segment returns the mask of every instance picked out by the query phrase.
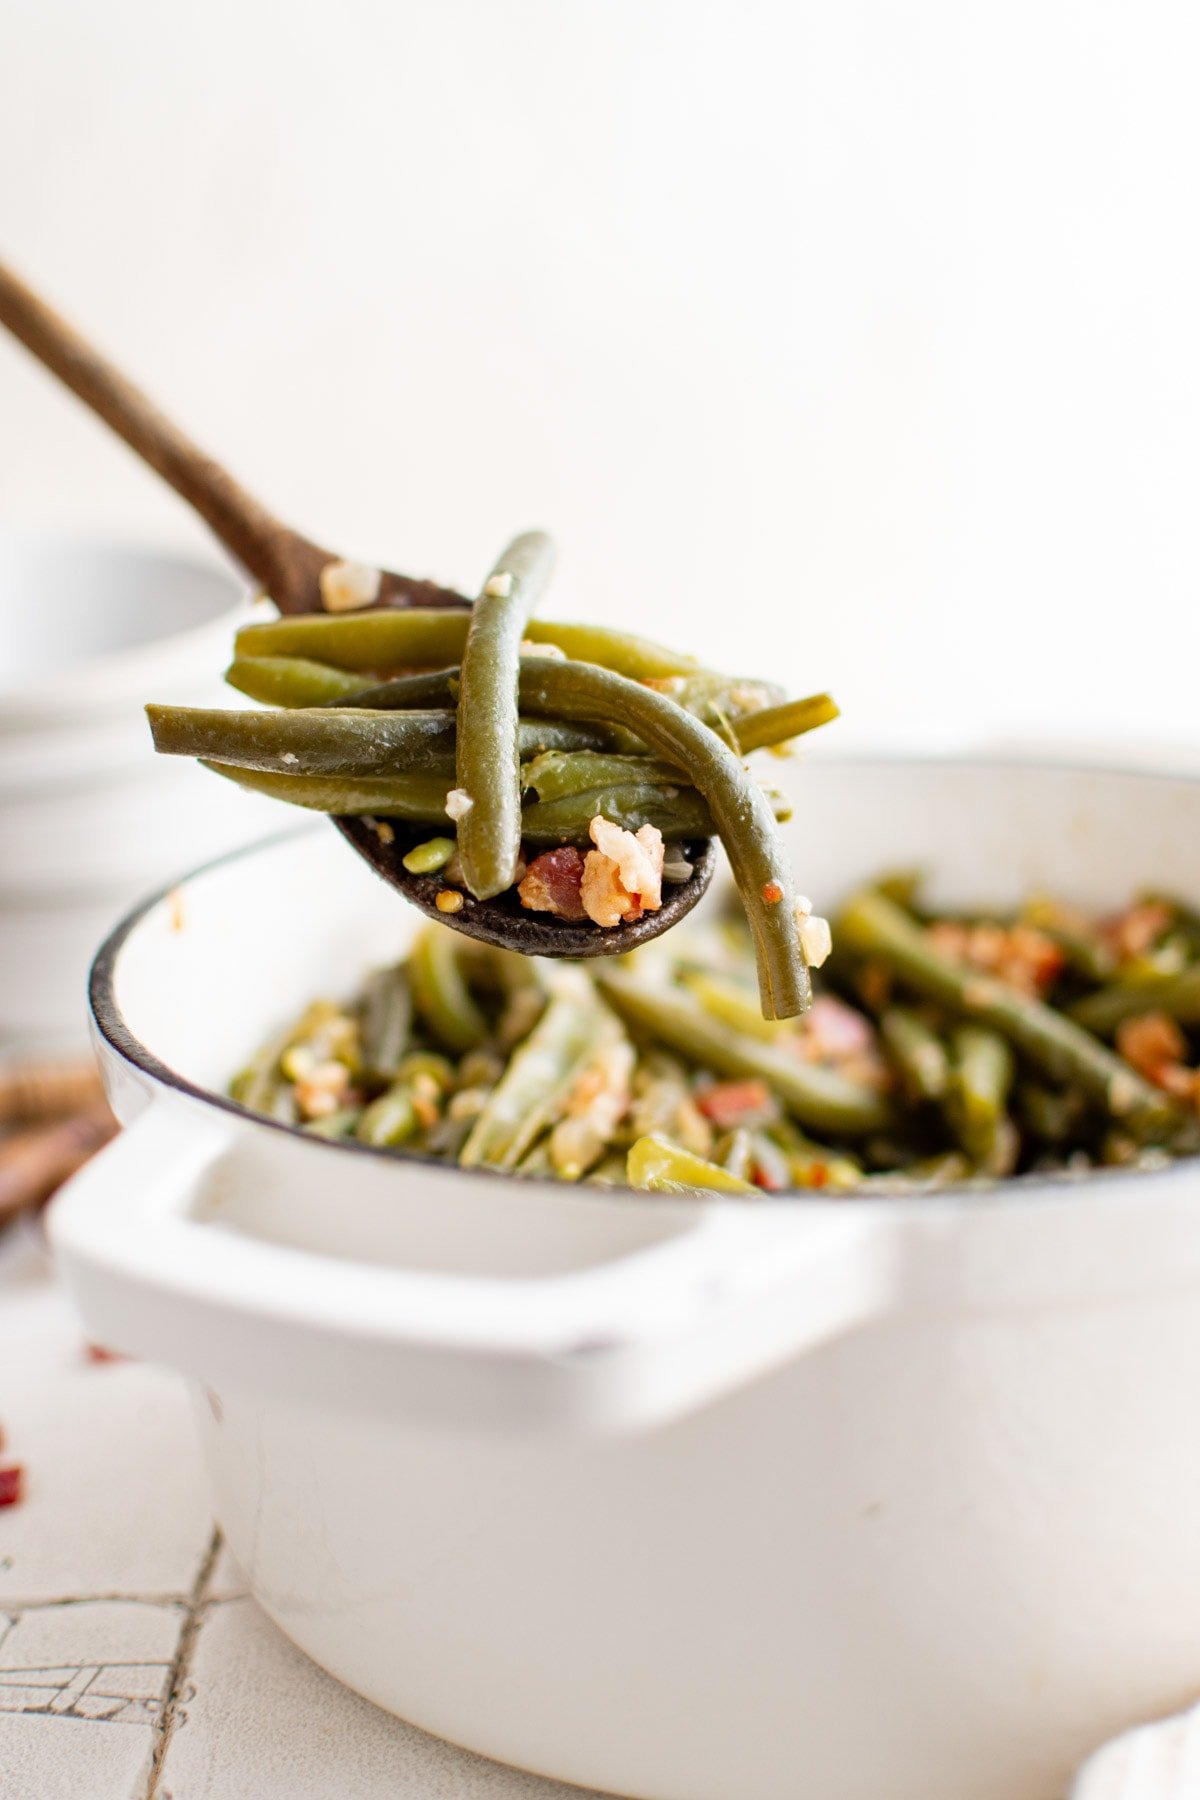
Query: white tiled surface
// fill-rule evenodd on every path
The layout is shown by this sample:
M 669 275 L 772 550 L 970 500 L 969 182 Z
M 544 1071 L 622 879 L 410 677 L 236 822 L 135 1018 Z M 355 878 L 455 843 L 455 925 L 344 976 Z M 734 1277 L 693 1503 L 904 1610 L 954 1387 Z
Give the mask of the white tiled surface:
M 581 1800 L 580 1791 L 537 1779 L 463 1753 L 385 1714 L 340 1686 L 291 1646 L 247 1597 L 236 1566 L 214 1536 L 186 1398 L 173 1378 L 135 1363 L 92 1364 L 68 1304 L 53 1281 L 35 1233 L 0 1236 L 0 1414 L 9 1456 L 27 1465 L 28 1497 L 20 1507 L 0 1511 L 0 1800 L 348 1800 Z

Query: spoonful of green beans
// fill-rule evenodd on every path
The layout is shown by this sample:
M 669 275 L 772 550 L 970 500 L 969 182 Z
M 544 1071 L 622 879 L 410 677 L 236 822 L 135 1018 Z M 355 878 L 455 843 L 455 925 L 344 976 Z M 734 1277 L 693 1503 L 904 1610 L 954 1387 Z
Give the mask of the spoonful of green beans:
M 553 570 L 554 550 L 545 532 L 524 532 L 500 556 L 473 603 L 451 589 L 335 557 L 277 520 L 9 270 L 0 265 L 0 321 L 193 507 L 285 616 L 242 629 L 227 679 L 242 692 L 278 711 L 149 707 L 156 749 L 190 756 L 250 788 L 330 815 L 351 846 L 410 901 L 458 931 L 525 954 L 589 957 L 628 950 L 671 927 L 696 904 L 713 876 L 716 836 L 721 837 L 752 928 L 764 1016 L 788 1018 L 808 1006 L 810 964 L 821 960 L 829 932 L 796 891 L 775 829 L 784 805 L 751 775 L 743 759 L 756 748 L 782 744 L 838 714 L 826 694 L 788 703 L 769 683 L 733 680 L 641 638 L 588 626 L 544 623 L 531 616 Z

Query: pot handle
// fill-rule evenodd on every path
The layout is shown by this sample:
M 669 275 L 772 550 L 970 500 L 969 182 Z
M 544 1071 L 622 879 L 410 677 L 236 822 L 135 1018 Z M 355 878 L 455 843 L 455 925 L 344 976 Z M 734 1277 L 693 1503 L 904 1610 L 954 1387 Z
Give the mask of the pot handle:
M 215 1389 L 399 1422 L 550 1435 L 633 1430 L 685 1415 L 722 1394 L 884 1312 L 894 1300 L 896 1265 L 885 1209 L 842 1201 L 771 1205 L 699 1201 L 667 1212 L 675 1234 L 590 1266 L 533 1278 L 432 1272 L 324 1255 L 235 1231 L 199 1214 L 244 1177 L 233 1127 L 167 1097 L 158 1098 L 66 1186 L 49 1211 L 50 1237 L 91 1336 L 110 1347 L 165 1363 Z

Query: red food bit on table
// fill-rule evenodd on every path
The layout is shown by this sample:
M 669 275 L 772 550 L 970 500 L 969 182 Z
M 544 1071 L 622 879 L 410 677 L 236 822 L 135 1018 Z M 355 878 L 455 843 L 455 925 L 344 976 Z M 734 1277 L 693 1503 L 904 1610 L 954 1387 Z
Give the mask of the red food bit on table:
M 0 1467 L 0 1508 L 6 1508 L 20 1503 L 24 1497 L 24 1489 L 25 1473 L 22 1465 L 14 1464 Z

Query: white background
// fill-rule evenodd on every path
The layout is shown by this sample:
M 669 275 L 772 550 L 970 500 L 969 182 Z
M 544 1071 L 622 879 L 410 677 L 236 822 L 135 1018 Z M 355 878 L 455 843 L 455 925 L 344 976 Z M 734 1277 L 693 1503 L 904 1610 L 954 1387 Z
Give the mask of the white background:
M 1186 744 L 1195 734 L 1198 575 L 1200 16 L 1188 0 L 775 0 L 349 0 L 271 5 L 260 0 L 0 0 L 0 244 L 287 517 L 334 545 L 470 585 L 512 529 L 545 522 L 564 546 L 554 611 L 622 620 L 726 663 L 837 691 L 853 737 L 945 741 L 1021 733 Z M 0 521 L 66 523 L 199 542 L 178 504 L 9 346 L 0 343 Z

